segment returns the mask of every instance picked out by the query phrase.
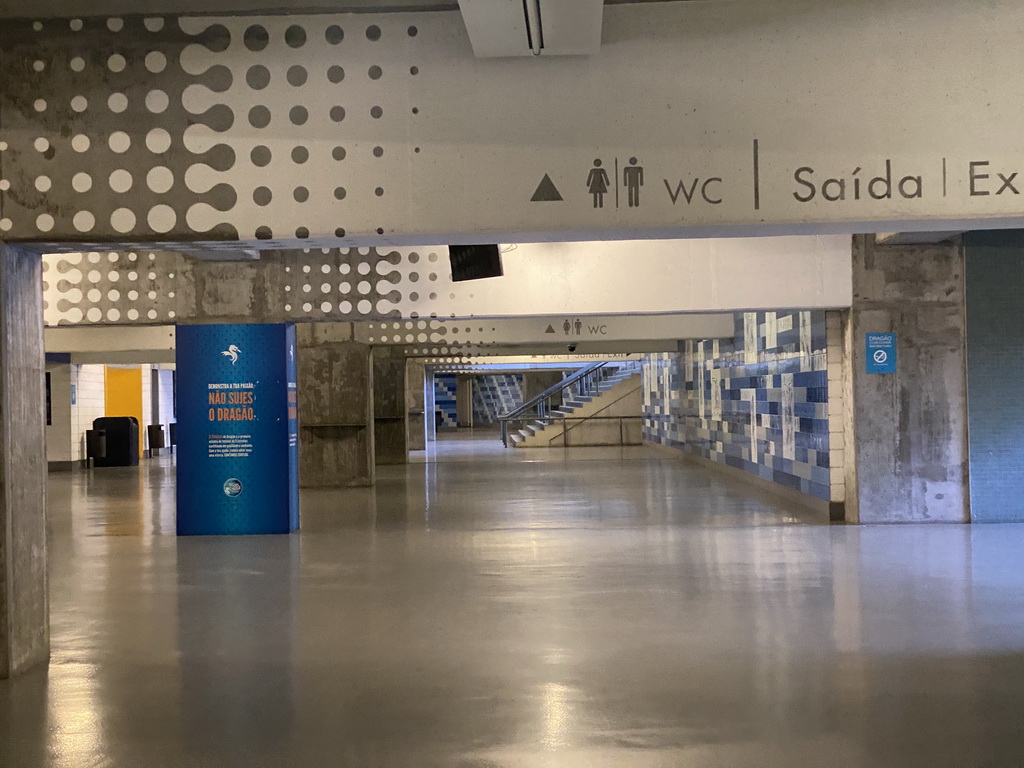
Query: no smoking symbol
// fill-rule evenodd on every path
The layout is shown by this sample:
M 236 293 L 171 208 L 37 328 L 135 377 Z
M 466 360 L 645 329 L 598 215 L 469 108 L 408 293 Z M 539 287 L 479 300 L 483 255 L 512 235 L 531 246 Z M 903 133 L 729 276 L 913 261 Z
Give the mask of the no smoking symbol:
M 880 364 L 884 364 L 888 359 L 888 355 L 886 351 L 882 350 L 878 350 L 873 353 L 874 362 Z

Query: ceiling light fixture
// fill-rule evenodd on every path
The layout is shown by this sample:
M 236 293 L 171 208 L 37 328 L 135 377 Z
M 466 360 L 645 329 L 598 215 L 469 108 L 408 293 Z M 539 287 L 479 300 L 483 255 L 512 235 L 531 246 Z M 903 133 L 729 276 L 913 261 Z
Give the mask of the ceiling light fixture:
M 541 22 L 540 0 L 523 0 L 524 10 L 526 15 L 528 42 L 534 56 L 539 56 L 543 48 L 543 34 Z

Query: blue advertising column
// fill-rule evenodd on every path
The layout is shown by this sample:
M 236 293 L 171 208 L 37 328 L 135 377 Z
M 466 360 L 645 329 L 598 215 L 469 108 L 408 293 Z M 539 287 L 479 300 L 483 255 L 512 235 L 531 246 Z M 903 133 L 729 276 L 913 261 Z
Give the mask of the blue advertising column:
M 284 534 L 299 529 L 296 362 L 294 326 L 286 324 L 178 325 L 176 347 L 177 448 L 177 535 Z

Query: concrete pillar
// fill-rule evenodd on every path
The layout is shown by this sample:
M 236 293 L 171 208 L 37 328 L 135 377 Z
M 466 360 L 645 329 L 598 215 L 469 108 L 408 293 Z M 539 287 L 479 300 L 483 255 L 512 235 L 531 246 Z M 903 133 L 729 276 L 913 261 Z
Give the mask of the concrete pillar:
M 404 464 L 407 460 L 406 427 L 406 369 L 404 351 L 401 347 L 375 347 L 372 354 L 375 451 L 375 460 L 378 465 Z
M 456 414 L 458 427 L 473 428 L 473 400 L 474 376 L 470 375 L 459 375 L 456 380 Z
M 426 407 L 425 384 L 426 378 L 425 365 L 422 361 L 414 359 L 408 359 L 406 363 L 406 381 L 405 385 L 406 405 L 406 436 L 408 450 L 424 450 L 426 446 Z
M 437 419 L 435 381 L 435 375 L 432 369 L 426 367 L 424 383 L 425 440 L 428 448 L 430 443 L 435 441 L 437 437 Z
M 556 384 L 563 380 L 565 374 L 561 371 L 555 371 L 540 370 L 536 371 L 526 371 L 523 375 L 523 402 L 527 402 Z M 557 407 L 561 405 L 562 398 L 560 392 L 553 397 L 552 406 Z
M 845 412 L 846 520 L 853 522 L 964 522 L 968 520 L 964 308 L 964 257 L 962 243 L 921 246 L 876 246 L 873 236 L 855 236 L 853 243 L 853 304 L 845 318 L 844 403 Z M 868 374 L 865 336 L 869 333 L 896 333 L 897 371 L 892 374 Z
M 301 487 L 344 487 L 372 485 L 375 479 L 373 401 L 373 370 L 370 347 L 353 341 L 353 328 L 349 322 L 297 325 L 299 436 L 299 479 Z
M 40 255 L 0 243 L 0 678 L 9 678 L 49 659 L 49 623 L 45 505 L 46 479 L 43 313 L 41 260 Z

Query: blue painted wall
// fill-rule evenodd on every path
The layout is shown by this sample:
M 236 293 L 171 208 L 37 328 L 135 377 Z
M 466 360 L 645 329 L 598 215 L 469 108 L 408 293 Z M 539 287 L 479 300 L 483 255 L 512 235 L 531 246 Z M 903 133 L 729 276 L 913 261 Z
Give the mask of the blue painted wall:
M 473 417 L 475 426 L 495 424 L 500 415 L 522 404 L 523 376 L 518 374 L 502 375 L 486 375 L 473 376 Z M 455 428 L 457 424 L 456 397 L 456 374 L 435 374 L 435 410 L 440 416 L 439 426 L 445 428 Z

